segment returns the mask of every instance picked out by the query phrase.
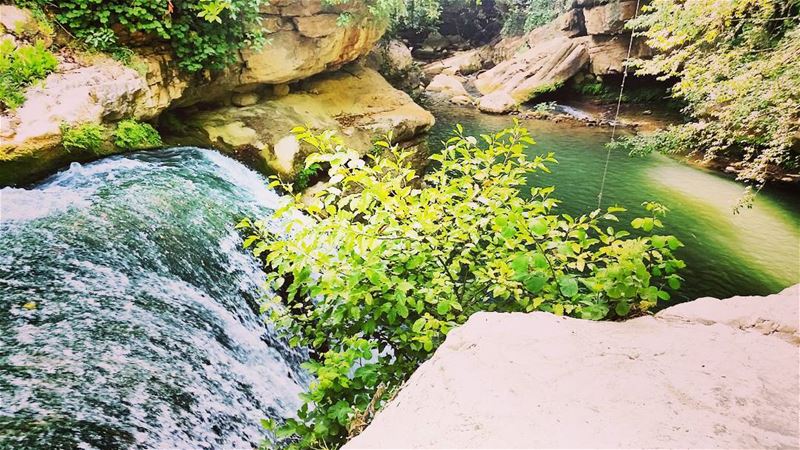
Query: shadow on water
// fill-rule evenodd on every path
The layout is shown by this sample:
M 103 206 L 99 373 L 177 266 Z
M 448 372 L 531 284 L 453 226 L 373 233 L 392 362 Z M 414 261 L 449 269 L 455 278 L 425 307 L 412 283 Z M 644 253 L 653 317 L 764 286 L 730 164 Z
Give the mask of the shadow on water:
M 684 301 L 705 296 L 722 298 L 737 295 L 763 295 L 776 292 L 800 281 L 800 193 L 768 189 L 760 194 L 753 209 L 734 215 L 733 207 L 743 193 L 743 187 L 726 176 L 687 165 L 658 154 L 642 157 L 631 157 L 621 152 L 612 152 L 603 199 L 604 207 L 617 203 L 630 209 L 621 216 L 626 222 L 644 212 L 640 206 L 643 201 L 659 201 L 672 209 L 665 221 L 666 233 L 675 234 L 686 246 L 677 253 L 688 265 L 682 274 L 685 279 L 683 287 L 673 301 Z M 562 123 L 523 119 L 522 124 L 528 128 L 537 143 L 530 151 L 534 155 L 553 151 L 560 164 L 551 167 L 553 174 L 538 174 L 533 177 L 534 183 L 556 186 L 555 197 L 561 200 L 560 211 L 572 214 L 588 212 L 596 208 L 606 154 L 605 144 L 610 138 L 610 130 Z M 474 134 L 492 132 L 511 126 L 512 118 L 505 116 L 487 115 L 463 108 L 443 107 L 433 111 L 438 121 L 429 138 L 434 150 L 456 124 L 461 122 L 466 132 Z

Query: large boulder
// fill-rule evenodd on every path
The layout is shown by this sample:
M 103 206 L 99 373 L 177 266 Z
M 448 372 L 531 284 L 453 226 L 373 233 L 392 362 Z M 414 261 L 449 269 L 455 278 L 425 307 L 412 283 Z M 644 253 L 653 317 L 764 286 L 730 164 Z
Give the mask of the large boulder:
M 583 9 L 584 24 L 586 32 L 590 35 L 610 35 L 622 33 L 625 24 L 629 19 L 633 18 L 636 13 L 637 1 L 615 1 L 603 5 L 590 7 Z
M 448 98 L 459 96 L 467 96 L 469 95 L 462 83 L 462 80 L 452 75 L 440 74 L 435 76 L 426 88 L 427 92 L 440 94 Z
M 410 48 L 402 42 L 397 40 L 391 40 L 383 46 L 385 53 L 385 57 L 388 63 L 394 70 L 399 71 L 407 70 L 412 66 L 414 62 Z
M 427 76 L 432 77 L 442 73 L 450 75 L 460 74 L 461 75 L 468 75 L 480 71 L 484 66 L 486 57 L 484 48 L 480 48 L 459 52 L 448 58 L 425 65 L 422 70 Z
M 348 449 L 393 448 L 796 448 L 800 442 L 800 359 L 798 325 L 799 285 L 773 296 L 765 297 L 743 297 L 721 300 L 707 298 L 668 308 L 651 317 L 642 317 L 623 322 L 596 322 L 560 317 L 545 313 L 516 314 L 482 313 L 473 315 L 463 327 L 453 330 L 435 354 L 415 372 L 400 392 L 364 432 L 344 447 Z
M 506 99 L 510 97 L 517 104 L 530 100 L 543 93 L 555 90 L 584 67 L 588 62 L 589 58 L 587 49 L 580 41 L 562 36 L 542 42 L 510 59 L 499 64 L 490 70 L 479 75 L 475 81 L 475 86 L 484 96 L 495 95 L 487 100 L 479 99 L 479 108 L 488 112 L 487 104 L 497 105 L 498 92 L 503 92 Z M 502 111 L 490 111 L 493 112 L 508 112 L 512 105 Z
M 303 89 L 281 97 L 269 97 L 252 106 L 219 108 L 194 115 L 187 120 L 188 135 L 178 137 L 179 142 L 215 147 L 224 151 L 255 159 L 255 164 L 270 172 L 276 173 L 287 179 L 294 177 L 311 149 L 300 145 L 294 138 L 291 129 L 303 124 L 317 130 L 334 130 L 354 149 L 366 152 L 375 140 L 391 132 L 396 143 L 411 140 L 433 125 L 434 119 L 432 115 L 414 103 L 408 95 L 393 88 L 373 69 L 355 66 L 342 71 L 320 75 L 303 83 Z

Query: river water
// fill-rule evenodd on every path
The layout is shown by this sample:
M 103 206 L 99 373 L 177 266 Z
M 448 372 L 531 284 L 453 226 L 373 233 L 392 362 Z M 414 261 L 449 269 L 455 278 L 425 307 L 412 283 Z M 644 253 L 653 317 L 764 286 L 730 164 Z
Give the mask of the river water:
M 0 189 L 0 449 L 144 448 L 252 448 L 266 436 L 258 423 L 262 417 L 290 417 L 299 405 L 298 395 L 308 381 L 298 366 L 304 356 L 288 349 L 263 323 L 258 313 L 259 286 L 265 274 L 243 250 L 233 226 L 242 216 L 268 217 L 279 198 L 265 186 L 264 177 L 213 151 L 183 148 L 116 156 L 81 166 L 77 164 L 28 189 Z M 677 235 L 686 245 L 678 254 L 687 262 L 684 287 L 676 301 L 708 295 L 767 294 L 798 282 L 800 275 L 800 204 L 797 193 L 766 191 L 752 209 L 735 216 L 731 211 L 743 188 L 724 176 L 694 168 L 656 154 L 642 159 L 612 153 L 604 199 L 606 204 L 619 203 L 638 212 L 641 201 L 659 200 L 673 210 L 666 220 L 667 232 Z M 560 162 L 551 175 L 538 175 L 533 182 L 557 187 L 556 197 L 564 201 L 562 211 L 574 214 L 595 208 L 609 131 L 540 121 L 526 121 L 538 143 L 531 152 L 554 151 Z M 430 141 L 441 140 L 457 121 L 469 132 L 495 131 L 510 125 L 509 117 L 487 116 L 459 108 L 438 112 L 439 120 Z
M 298 395 L 306 384 L 299 366 L 301 355 L 291 351 L 266 328 L 258 314 L 259 289 L 264 275 L 252 258 L 245 254 L 233 225 L 244 216 L 268 216 L 278 197 L 264 187 L 264 178 L 217 152 L 195 149 L 177 149 L 112 157 L 83 166 L 77 164 L 30 189 L 2 189 L 0 197 L 0 449 L 147 448 L 252 448 L 265 437 L 259 419 L 291 416 L 299 405 Z
M 646 157 L 631 157 L 623 152 L 612 152 L 603 197 L 603 206 L 618 204 L 628 208 L 629 212 L 619 216 L 628 220 L 645 211 L 640 206 L 643 201 L 660 201 L 672 210 L 665 220 L 665 233 L 674 234 L 686 245 L 677 253 L 688 265 L 681 274 L 685 279 L 682 289 L 672 300 L 683 301 L 705 296 L 721 298 L 737 295 L 763 295 L 777 292 L 800 281 L 800 192 L 765 189 L 758 197 L 753 208 L 734 216 L 733 209 L 743 194 L 743 186 L 724 175 L 690 166 L 659 154 L 653 154 Z M 557 187 L 553 197 L 562 200 L 561 210 L 573 215 L 588 212 L 596 208 L 607 151 L 604 144 L 610 140 L 610 129 L 538 120 L 521 120 L 538 143 L 529 150 L 531 154 L 554 152 L 559 163 L 551 168 L 553 173 L 534 176 L 533 183 Z M 437 121 L 430 138 L 433 148 L 446 138 L 457 123 L 461 123 L 467 133 L 477 134 L 497 131 L 512 126 L 511 117 L 482 114 L 468 108 L 439 106 L 434 109 Z

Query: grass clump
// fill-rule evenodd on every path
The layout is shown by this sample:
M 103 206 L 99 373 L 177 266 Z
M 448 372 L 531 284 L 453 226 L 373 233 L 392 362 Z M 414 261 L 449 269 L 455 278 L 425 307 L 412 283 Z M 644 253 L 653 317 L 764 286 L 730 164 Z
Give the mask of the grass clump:
M 114 134 L 114 144 L 121 149 L 126 150 L 137 150 L 157 148 L 163 145 L 161 137 L 157 130 L 147 123 L 137 121 L 132 119 L 120 121 Z
M 48 50 L 41 40 L 32 45 L 27 44 L 16 46 L 11 39 L 5 39 L 0 44 L 0 108 L 5 109 L 13 109 L 24 103 L 24 89 L 39 80 L 43 79 L 57 68 L 58 62 L 54 54 Z
M 62 144 L 67 151 L 86 151 L 99 154 L 104 140 L 104 126 L 93 123 L 86 123 L 75 127 L 71 127 L 66 124 L 61 124 L 62 140 Z

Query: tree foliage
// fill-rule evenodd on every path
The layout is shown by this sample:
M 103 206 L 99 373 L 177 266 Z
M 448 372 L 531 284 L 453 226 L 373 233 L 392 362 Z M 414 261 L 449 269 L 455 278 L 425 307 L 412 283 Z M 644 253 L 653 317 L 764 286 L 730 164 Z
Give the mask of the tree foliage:
M 567 10 L 568 4 L 563 0 L 499 0 L 498 5 L 503 11 L 503 23 L 502 32 L 506 35 L 520 35 L 531 31 L 536 28 L 548 23 L 559 15 Z
M 800 165 L 797 148 L 800 140 L 800 66 L 797 62 L 800 54 L 800 3 L 796 0 L 655 0 L 646 6 L 643 14 L 628 25 L 644 32 L 649 45 L 659 51 L 651 60 L 638 61 L 638 73 L 678 79 L 671 93 L 687 103 L 686 112 L 693 120 L 688 124 L 671 128 L 650 138 L 638 138 L 622 143 L 627 147 L 641 151 L 654 147 L 656 141 L 671 144 L 666 150 L 685 153 L 702 152 L 707 159 L 724 158 L 744 161 L 740 178 L 762 183 L 770 179 L 772 172 L 797 171 Z
M 243 220 L 238 227 L 246 231 L 245 245 L 270 268 L 267 284 L 273 293 L 262 307 L 275 325 L 288 337 L 291 344 L 308 347 L 314 359 L 304 365 L 314 378 L 297 417 L 280 424 L 268 423 L 289 448 L 337 447 L 367 423 L 377 407 L 443 342 L 447 333 L 478 311 L 543 311 L 595 320 L 615 318 L 646 312 L 681 284 L 677 271 L 685 265 L 671 253 L 683 244 L 671 236 L 656 234 L 666 208 L 653 202 L 644 205 L 648 214 L 631 222 L 638 236 L 614 227 L 619 206 L 575 217 L 558 213 L 552 187 L 529 187 L 530 175 L 556 163 L 553 153 L 529 158 L 525 150 L 534 142 L 526 130 L 518 125 L 493 135 L 467 136 L 460 127 L 439 154 L 432 155 L 430 170 L 419 174 L 410 164 L 411 153 L 382 141 L 376 144 L 382 151 L 367 163 L 330 131 L 319 134 L 297 128 L 298 138 L 318 149 L 305 164 L 330 164 L 328 186 L 303 201 L 300 193 L 289 196 L 270 221 Z
M 179 66 L 189 72 L 196 72 L 202 69 L 219 70 L 234 62 L 238 51 L 247 47 L 260 45 L 264 42 L 260 26 L 259 7 L 263 0 L 187 0 L 181 1 L 159 0 L 67 0 L 56 2 L 45 0 L 33 0 L 47 10 L 53 12 L 56 21 L 89 46 L 101 51 L 114 52 L 120 48 L 119 32 L 146 34 L 169 43 L 177 57 Z

